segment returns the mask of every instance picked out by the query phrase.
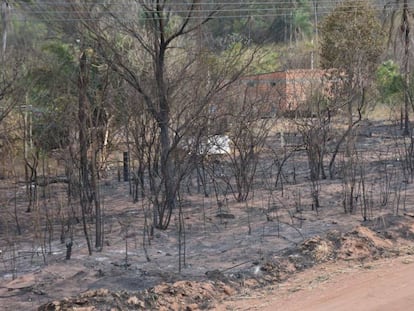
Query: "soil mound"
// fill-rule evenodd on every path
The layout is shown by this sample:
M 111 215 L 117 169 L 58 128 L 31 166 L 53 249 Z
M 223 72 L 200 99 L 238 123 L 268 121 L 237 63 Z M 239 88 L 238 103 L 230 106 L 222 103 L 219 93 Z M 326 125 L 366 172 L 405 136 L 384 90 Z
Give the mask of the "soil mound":
M 38 309 L 39 311 L 60 310 L 81 310 L 85 311 L 104 310 L 144 310 L 177 311 L 184 310 L 189 311 L 193 310 L 208 309 L 212 307 L 214 301 L 219 297 L 234 295 L 235 291 L 233 288 L 221 282 L 211 282 L 179 281 L 172 284 L 163 283 L 145 291 L 137 292 L 128 292 L 124 291 L 112 292 L 106 289 L 91 290 L 83 293 L 75 298 L 65 298 L 59 301 L 54 301 L 43 305 Z
M 305 256 L 309 256 L 312 261 L 318 263 L 326 261 L 332 259 L 335 252 L 334 245 L 331 241 L 322 238 L 318 236 L 310 238 L 304 241 L 300 246 L 301 253 Z
M 391 240 L 385 238 L 378 235 L 373 231 L 366 227 L 362 226 L 359 226 L 352 231 L 346 234 L 342 238 L 341 245 L 337 252 L 337 258 L 344 260 L 361 260 L 374 258 L 374 259 L 382 255 L 387 251 L 389 251 L 393 248 L 393 244 Z

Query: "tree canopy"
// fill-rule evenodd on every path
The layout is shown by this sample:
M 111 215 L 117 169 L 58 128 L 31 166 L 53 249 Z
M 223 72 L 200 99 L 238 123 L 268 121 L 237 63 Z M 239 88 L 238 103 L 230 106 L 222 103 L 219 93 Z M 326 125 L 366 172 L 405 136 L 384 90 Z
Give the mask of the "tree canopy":
M 391 60 L 387 60 L 387 61 L 380 65 L 376 73 L 376 77 L 377 85 L 379 91 L 381 95 L 384 99 L 388 99 L 399 94 L 400 96 L 402 93 L 404 88 L 404 84 L 403 77 L 400 72 L 399 66 Z
M 326 69 L 335 68 L 346 73 L 349 77 L 356 78 L 361 81 L 375 69 L 384 50 L 384 35 L 379 18 L 378 18 L 374 9 L 367 1 L 355 0 L 348 0 L 341 3 L 323 22 L 320 28 L 321 66 Z

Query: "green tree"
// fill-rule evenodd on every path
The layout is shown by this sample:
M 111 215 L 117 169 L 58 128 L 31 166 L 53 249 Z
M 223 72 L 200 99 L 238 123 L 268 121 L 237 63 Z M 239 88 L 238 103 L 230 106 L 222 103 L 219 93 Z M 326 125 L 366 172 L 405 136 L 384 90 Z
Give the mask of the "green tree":
M 371 81 L 384 50 L 385 39 L 381 24 L 374 9 L 367 1 L 353 0 L 346 0 L 337 6 L 332 13 L 323 20 L 320 30 L 320 48 L 321 66 L 325 69 L 336 69 L 335 79 L 343 78 L 343 91 L 347 92 L 346 98 L 348 110 L 348 126 L 352 128 L 353 120 L 353 106 L 357 103 L 358 113 L 362 108 L 365 90 Z
M 354 134 L 356 126 L 362 119 L 362 114 L 367 102 L 369 87 L 373 79 L 379 62 L 385 47 L 385 36 L 375 10 L 367 1 L 355 0 L 346 0 L 339 4 L 322 22 L 319 33 L 321 67 L 327 70 L 327 76 L 333 89 L 331 93 L 330 100 L 336 103 L 335 106 L 341 106 L 345 107 L 347 122 L 347 127 L 337 140 L 329 165 L 330 176 L 333 177 L 335 159 L 342 144 L 346 142 L 346 153 L 350 160 L 349 164 L 352 169 L 354 168 L 352 157 L 355 146 Z M 352 209 L 353 202 L 349 202 L 350 208 Z M 354 189 L 351 183 L 351 194 Z M 344 170 L 349 166 L 345 165 Z
M 70 45 L 54 41 L 45 43 L 40 49 L 41 53 L 38 53 L 36 65 L 30 71 L 27 77 L 27 81 L 31 81 L 28 91 L 28 100 L 36 112 L 33 116 L 33 138 L 35 146 L 45 152 L 55 149 L 66 148 L 69 143 L 69 130 L 73 125 L 73 120 L 75 116 L 72 103 L 76 100 L 74 89 L 74 84 L 76 71 L 74 55 Z
M 376 73 L 376 79 L 377 87 L 381 96 L 385 101 L 390 100 L 396 97 L 401 97 L 404 89 L 404 82 L 403 77 L 400 72 L 399 66 L 391 60 L 387 60 L 387 61 L 380 65 Z
M 312 34 L 313 30 L 313 26 L 310 13 L 311 9 L 310 5 L 307 0 L 301 0 L 296 2 L 295 5 L 291 23 L 292 23 L 293 27 L 293 33 L 295 41 L 304 40 L 310 38 Z
M 401 71 L 404 78 L 404 100 L 401 109 L 401 128 L 403 131 L 403 135 L 408 135 L 411 131 L 409 123 L 409 108 L 412 103 L 412 97 L 410 93 L 410 60 L 412 56 L 411 45 L 412 40 L 411 25 L 413 22 L 412 10 L 409 5 L 408 0 L 394 0 L 384 7 L 384 13 L 387 13 L 384 23 L 386 29 L 388 33 L 388 46 L 392 48 L 392 52 L 395 58 L 400 64 Z M 392 14 L 388 14 L 390 8 Z

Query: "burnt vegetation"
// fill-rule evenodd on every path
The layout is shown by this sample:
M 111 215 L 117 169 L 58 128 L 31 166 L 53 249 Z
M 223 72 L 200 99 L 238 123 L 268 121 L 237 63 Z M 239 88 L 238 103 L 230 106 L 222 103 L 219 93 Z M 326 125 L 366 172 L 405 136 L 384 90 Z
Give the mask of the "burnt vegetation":
M 405 0 L 382 6 L 383 1 L 346 0 L 338 6 L 314 1 L 260 1 L 243 6 L 233 1 L 133 1 L 60 1 L 56 3 L 41 1 L 1 1 L 2 40 L 0 80 L 0 278 L 11 281 L 40 269 L 74 262 L 73 279 L 80 280 L 81 267 L 93 270 L 94 282 L 85 282 L 81 289 L 113 286 L 125 290 L 145 290 L 136 296 L 124 293 L 125 309 L 159 307 L 154 296 L 190 290 L 187 283 L 149 288 L 163 281 L 215 279 L 215 290 L 227 294 L 241 287 L 247 278 L 257 286 L 284 279 L 291 269 L 297 271 L 322 261 L 398 254 L 392 243 L 400 238 L 410 241 L 414 236 L 407 223 L 413 216 L 414 138 L 411 124 L 413 84 L 410 40 L 414 7 Z M 51 288 L 38 283 L 30 287 L 40 303 L 55 297 Z M 108 292 L 92 291 L 81 299 L 109 296 Z M 215 299 L 207 287 L 199 295 Z M 347 242 L 354 253 L 346 254 Z M 349 231 L 357 224 L 363 225 L 356 231 Z M 258 276 L 270 275 L 268 282 Z M 363 244 L 362 250 L 351 243 Z M 286 259 L 275 262 L 277 255 Z

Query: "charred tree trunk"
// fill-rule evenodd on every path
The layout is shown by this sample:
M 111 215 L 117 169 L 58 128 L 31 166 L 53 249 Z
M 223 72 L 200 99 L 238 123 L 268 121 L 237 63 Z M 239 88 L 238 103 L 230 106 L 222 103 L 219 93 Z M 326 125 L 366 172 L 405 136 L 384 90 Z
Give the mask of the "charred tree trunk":
M 160 201 L 160 206 L 156 207 L 158 209 L 157 216 L 156 227 L 160 229 L 165 229 L 168 227 L 171 217 L 173 209 L 174 210 L 176 203 L 176 188 L 174 174 L 174 165 L 173 160 L 170 155 L 171 147 L 170 139 L 168 129 L 168 127 L 165 122 L 159 123 L 160 131 L 160 144 L 161 160 L 160 166 L 162 178 L 163 186 L 163 198 L 161 202 Z
M 79 90 L 78 106 L 79 135 L 80 159 L 80 170 L 79 175 L 80 189 L 80 201 L 82 216 L 83 229 L 88 248 L 89 255 L 93 254 L 86 221 L 86 216 L 90 206 L 89 193 L 89 187 L 90 189 L 88 174 L 88 163 L 87 152 L 88 146 L 87 123 L 87 86 L 88 82 L 87 61 L 85 52 L 82 52 L 80 59 L 80 66 L 78 86 Z
M 97 161 L 95 153 L 93 151 L 93 156 L 90 167 L 91 171 L 91 186 L 92 196 L 95 206 L 95 248 L 102 251 L 103 243 L 103 233 L 102 214 L 102 210 L 100 202 L 100 194 L 98 188 L 98 182 Z
M 165 84 L 165 54 L 169 43 L 165 38 L 165 31 L 163 22 L 161 20 L 158 25 L 160 31 L 159 40 L 156 44 L 155 49 L 155 77 L 157 86 L 158 98 L 158 112 L 156 115 L 157 122 L 160 132 L 160 165 L 163 188 L 161 204 L 155 207 L 157 210 L 154 218 L 156 227 L 163 230 L 167 228 L 169 224 L 173 210 L 176 204 L 176 182 L 174 168 L 174 163 L 171 155 L 172 147 L 169 128 L 170 118 L 170 104 L 167 98 L 167 92 Z
M 410 133 L 409 118 L 409 102 L 410 100 L 408 92 L 409 84 L 409 75 L 410 71 L 409 62 L 409 52 L 410 40 L 409 36 L 410 30 L 408 16 L 409 16 L 408 7 L 408 0 L 404 0 L 404 4 L 402 21 L 401 30 L 403 32 L 404 42 L 404 101 L 404 124 L 403 135 L 407 137 Z

